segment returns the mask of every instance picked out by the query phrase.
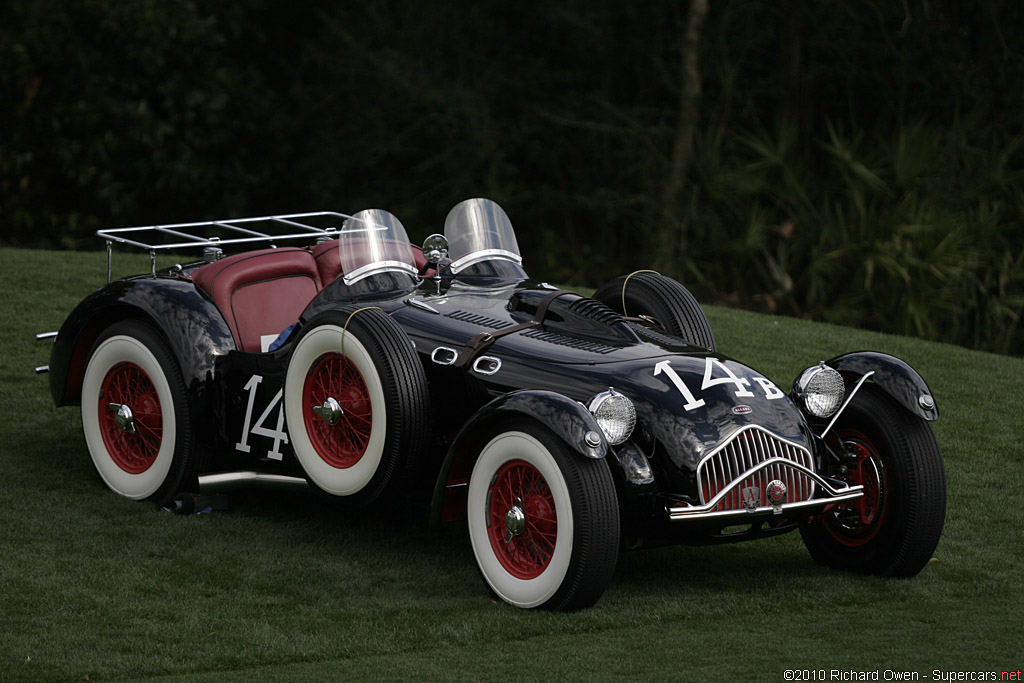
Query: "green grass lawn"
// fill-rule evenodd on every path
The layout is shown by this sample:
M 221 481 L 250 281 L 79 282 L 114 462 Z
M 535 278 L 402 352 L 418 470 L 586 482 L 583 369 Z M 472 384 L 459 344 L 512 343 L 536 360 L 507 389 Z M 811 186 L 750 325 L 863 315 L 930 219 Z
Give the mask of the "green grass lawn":
M 593 609 L 567 614 L 525 611 L 492 601 L 478 575 L 462 528 L 428 531 L 422 519 L 351 517 L 307 492 L 244 489 L 232 495 L 230 512 L 181 518 L 108 492 L 92 469 L 76 408 L 54 409 L 45 376 L 34 376 L 32 367 L 48 363 L 48 344 L 34 341 L 34 333 L 57 329 L 69 311 L 106 276 L 103 254 L 0 250 L 0 631 L 0 681 L 166 680 L 201 681 L 388 679 L 395 680 L 783 680 L 786 669 L 879 671 L 910 670 L 931 678 L 934 671 L 1017 671 L 1024 663 L 1024 512 L 1022 426 L 1024 361 L 911 339 L 712 307 L 706 309 L 721 350 L 756 367 L 784 388 L 803 367 L 843 351 L 874 349 L 903 357 L 925 376 L 937 397 L 941 418 L 934 426 L 944 454 L 949 486 L 947 523 L 933 562 L 914 580 L 887 580 L 832 572 L 813 563 L 796 534 L 751 543 L 709 548 L 667 548 L 622 554 L 609 590 Z M 118 256 L 114 274 L 148 269 L 148 260 Z

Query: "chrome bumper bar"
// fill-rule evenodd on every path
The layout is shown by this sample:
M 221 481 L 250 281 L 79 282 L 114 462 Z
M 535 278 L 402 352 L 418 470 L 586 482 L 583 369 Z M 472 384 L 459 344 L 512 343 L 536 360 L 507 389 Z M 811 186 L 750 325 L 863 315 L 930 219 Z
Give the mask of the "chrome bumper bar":
M 849 486 L 842 488 L 835 488 L 825 479 L 806 467 L 789 459 L 776 457 L 766 460 L 749 469 L 740 475 L 704 505 L 695 506 L 680 504 L 665 507 L 671 521 L 680 521 L 737 518 L 741 519 L 756 515 L 767 514 L 776 515 L 791 511 L 824 506 L 833 503 L 854 500 L 864 495 L 862 485 Z M 819 487 L 819 497 L 775 506 L 771 505 L 727 510 L 714 510 L 724 498 L 740 486 L 744 481 L 758 472 L 774 465 L 784 466 L 798 471 L 810 477 Z

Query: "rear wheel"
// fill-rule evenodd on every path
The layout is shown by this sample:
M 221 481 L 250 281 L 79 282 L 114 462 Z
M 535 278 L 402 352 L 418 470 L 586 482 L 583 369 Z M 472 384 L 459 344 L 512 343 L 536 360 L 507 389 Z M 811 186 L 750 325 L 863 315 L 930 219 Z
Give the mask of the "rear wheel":
M 149 325 L 140 321 L 125 321 L 112 326 L 102 334 L 92 349 L 83 379 L 82 404 L 83 430 L 93 463 L 104 482 L 115 492 L 132 499 L 150 499 L 164 505 L 177 493 L 187 488 L 195 488 L 198 458 L 191 426 L 187 394 L 177 362 L 162 336 Z
M 694 345 L 713 351 L 717 348 L 710 325 L 698 302 L 682 284 L 670 278 L 652 272 L 641 272 L 626 276 L 618 277 L 599 288 L 592 297 L 610 306 L 614 310 L 626 316 L 647 318 L 654 327 Z
M 470 539 L 480 572 L 491 590 L 501 599 L 517 607 L 568 610 L 591 606 L 599 599 L 610 581 L 617 558 L 619 543 L 619 519 L 618 504 L 611 475 L 603 461 L 587 459 L 573 452 L 551 432 L 533 420 L 521 419 L 509 422 L 488 441 L 475 464 L 469 482 L 467 515 Z
M 401 485 L 427 439 L 427 387 L 423 368 L 406 333 L 388 315 L 377 309 L 344 310 L 324 312 L 311 320 L 297 341 L 287 371 L 285 393 L 286 418 L 296 456 L 311 482 L 322 490 L 358 506 L 371 503 L 387 491 Z
M 946 485 L 943 462 L 936 440 L 928 423 L 910 414 L 879 388 L 866 384 L 850 403 L 834 428 L 837 439 L 834 448 L 842 447 L 847 457 L 840 478 L 853 485 L 863 485 L 866 493 L 861 499 L 831 506 L 804 524 L 800 530 L 806 545 L 815 561 L 837 568 L 887 576 L 905 577 L 916 575 L 929 561 L 941 535 L 945 517 Z

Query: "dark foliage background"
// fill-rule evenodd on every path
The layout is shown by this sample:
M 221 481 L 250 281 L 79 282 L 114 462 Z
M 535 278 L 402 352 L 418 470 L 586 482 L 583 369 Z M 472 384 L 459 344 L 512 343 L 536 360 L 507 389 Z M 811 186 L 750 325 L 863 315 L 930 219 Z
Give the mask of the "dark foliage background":
M 242 0 L 6 0 L 0 14 L 0 240 L 14 246 L 92 248 L 97 227 L 324 209 L 388 208 L 402 218 L 414 241 L 441 229 L 448 208 L 470 195 L 493 197 L 510 212 L 530 269 L 546 279 L 595 286 L 619 273 L 652 266 L 685 282 L 704 300 L 903 333 L 1020 355 L 1024 352 L 1024 47 L 1024 4 L 1011 0 L 781 0 L 652 0 L 642 3 L 576 0 L 554 3 L 433 3 Z

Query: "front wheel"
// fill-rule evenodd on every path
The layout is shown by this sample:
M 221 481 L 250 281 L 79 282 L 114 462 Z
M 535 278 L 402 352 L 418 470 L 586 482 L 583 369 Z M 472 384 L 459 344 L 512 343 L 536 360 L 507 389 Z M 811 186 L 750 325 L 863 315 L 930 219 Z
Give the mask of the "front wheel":
M 502 426 L 485 445 L 473 469 L 469 483 L 467 512 L 470 541 L 481 573 L 491 590 L 504 601 L 518 607 L 569 610 L 591 606 L 600 598 L 611 579 L 617 558 L 620 531 L 618 504 L 611 475 L 604 461 L 587 459 L 574 452 L 548 429 L 529 419 L 517 419 Z
M 944 523 L 946 502 L 946 482 L 941 454 L 929 424 L 908 412 L 877 386 L 864 385 L 835 425 L 834 449 L 843 451 L 845 459 L 839 477 L 851 485 L 864 485 L 865 497 L 854 501 L 833 505 L 803 524 L 801 534 L 810 553 L 817 562 L 837 568 L 885 576 L 904 577 L 914 576 L 929 562 L 940 538 Z

